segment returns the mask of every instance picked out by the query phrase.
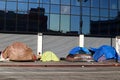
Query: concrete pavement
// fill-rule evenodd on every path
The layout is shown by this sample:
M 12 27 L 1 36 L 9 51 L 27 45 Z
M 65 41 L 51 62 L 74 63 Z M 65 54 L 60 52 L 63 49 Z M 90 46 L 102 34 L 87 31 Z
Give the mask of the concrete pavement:
M 118 67 L 63 67 L 65 68 L 61 67 L 0 67 L 0 80 L 120 80 L 120 68 Z
M 68 62 L 64 61 L 56 62 L 42 62 L 38 61 L 34 62 L 14 62 L 8 61 L 10 62 L 0 62 L 0 80 L 120 80 L 120 64 L 115 62 L 107 62 L 102 63 L 92 62 Z

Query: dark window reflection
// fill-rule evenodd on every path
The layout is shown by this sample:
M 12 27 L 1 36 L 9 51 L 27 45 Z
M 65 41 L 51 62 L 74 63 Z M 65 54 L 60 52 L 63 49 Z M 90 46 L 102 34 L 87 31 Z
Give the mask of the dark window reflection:
M 16 24 L 16 14 L 12 11 L 8 11 L 6 14 L 6 31 L 15 31 L 16 27 L 15 28 Z
M 18 12 L 19 13 L 15 13 L 14 11 L 3 12 L 5 11 L 0 11 L 0 24 L 1 22 L 0 26 L 0 30 L 4 30 L 3 29 L 7 31 L 21 31 L 36 32 L 46 32 L 47 30 L 47 16 L 43 15 L 45 14 L 45 9 L 43 8 L 39 8 L 40 7 L 36 8 L 31 8 L 28 14 L 22 14 Z M 4 16 L 5 15 L 7 16 Z
M 0 11 L 0 31 L 3 31 L 5 27 L 5 11 Z

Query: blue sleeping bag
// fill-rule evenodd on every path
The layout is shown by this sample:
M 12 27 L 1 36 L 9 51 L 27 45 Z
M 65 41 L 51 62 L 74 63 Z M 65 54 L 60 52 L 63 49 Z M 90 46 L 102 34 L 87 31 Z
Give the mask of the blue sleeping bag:
M 94 60 L 97 61 L 98 61 L 98 59 L 104 55 L 106 59 L 106 60 L 111 59 L 116 59 L 117 57 L 117 53 L 115 49 L 115 48 L 112 47 L 107 45 L 104 45 L 98 48 L 93 48 L 89 49 L 92 50 L 94 52 L 93 57 Z
M 87 48 L 83 47 L 82 47 L 76 46 L 78 47 L 74 47 L 74 48 L 70 50 L 69 54 L 75 55 L 73 54 L 79 54 L 80 52 L 81 51 L 82 51 L 87 54 L 90 54 L 89 50 Z

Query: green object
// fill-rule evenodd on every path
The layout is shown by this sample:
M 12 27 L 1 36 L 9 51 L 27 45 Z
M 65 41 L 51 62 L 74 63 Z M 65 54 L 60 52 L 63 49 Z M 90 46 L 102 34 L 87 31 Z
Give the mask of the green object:
M 47 51 L 43 53 L 41 57 L 41 61 L 43 62 L 52 61 L 60 61 L 59 58 L 55 55 L 56 54 L 51 51 Z

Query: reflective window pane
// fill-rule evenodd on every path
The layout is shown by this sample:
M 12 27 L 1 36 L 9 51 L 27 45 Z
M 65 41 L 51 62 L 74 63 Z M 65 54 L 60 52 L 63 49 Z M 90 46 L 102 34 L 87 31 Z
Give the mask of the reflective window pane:
M 120 12 L 120 0 L 118 0 L 118 9 Z
M 46 4 L 43 4 L 43 8 L 45 8 L 45 13 L 50 13 L 50 5 Z
M 5 10 L 5 2 L 4 1 L 0 1 L 0 10 Z
M 28 2 L 28 0 L 18 0 L 18 2 Z
M 28 4 L 26 3 L 18 3 L 18 11 L 23 11 L 27 12 Z
M 116 10 L 110 10 L 110 17 L 116 18 L 118 15 L 118 11 Z
M 51 5 L 51 13 L 60 13 L 60 6 L 58 5 Z
M 110 0 L 110 9 L 117 9 L 117 0 Z
M 78 6 L 79 6 L 79 4 L 78 0 L 71 0 L 71 5 Z
M 99 16 L 99 9 L 93 8 L 91 8 L 91 16 Z
M 64 32 L 62 33 L 67 33 L 65 32 L 70 31 L 70 16 L 68 15 L 61 15 L 61 19 L 60 23 L 61 21 L 61 26 L 60 31 Z
M 70 6 L 61 6 L 61 14 L 70 14 Z
M 41 2 L 46 3 L 50 3 L 50 0 L 44 0 Z
M 79 16 L 71 16 L 71 31 L 75 31 L 79 32 Z
M 55 14 L 50 14 L 50 30 L 56 31 L 60 31 L 59 28 L 59 18 L 60 20 L 59 15 Z
M 71 9 L 71 14 L 78 15 L 80 14 L 80 8 L 75 6 L 72 6 Z
M 83 8 L 83 15 L 90 15 L 90 8 Z
M 17 9 L 16 10 L 17 3 L 15 2 L 7 2 L 7 8 L 6 6 L 7 11 L 16 11 Z M 12 6 L 11 7 L 11 5 L 12 5 Z
M 86 16 L 83 16 L 83 23 L 82 32 L 85 34 L 89 34 L 90 26 L 90 17 Z
M 51 0 L 51 4 L 60 4 L 60 0 Z
M 61 4 L 68 5 L 70 5 L 70 0 L 61 0 Z
M 40 6 L 37 4 L 30 3 L 29 6 L 29 10 L 31 10 L 31 8 L 38 8 Z
M 95 7 L 98 8 L 99 6 L 99 0 L 91 0 L 91 7 Z
M 100 20 L 99 17 L 91 17 L 91 20 L 89 21 L 99 21 Z
M 108 17 L 109 15 L 108 16 L 109 12 L 108 14 L 108 9 L 100 9 L 100 16 L 104 17 Z
M 27 15 L 23 15 L 19 14 L 17 16 L 17 31 L 27 31 L 28 22 L 27 19 L 28 21 Z
M 8 1 L 17 1 L 15 0 L 5 0 Z
M 90 0 L 83 0 L 82 5 L 88 7 L 90 7 Z
M 100 0 L 100 8 L 108 8 L 109 7 L 108 4 L 108 0 Z
M 29 2 L 33 2 L 38 3 L 40 1 L 38 0 L 29 0 Z

